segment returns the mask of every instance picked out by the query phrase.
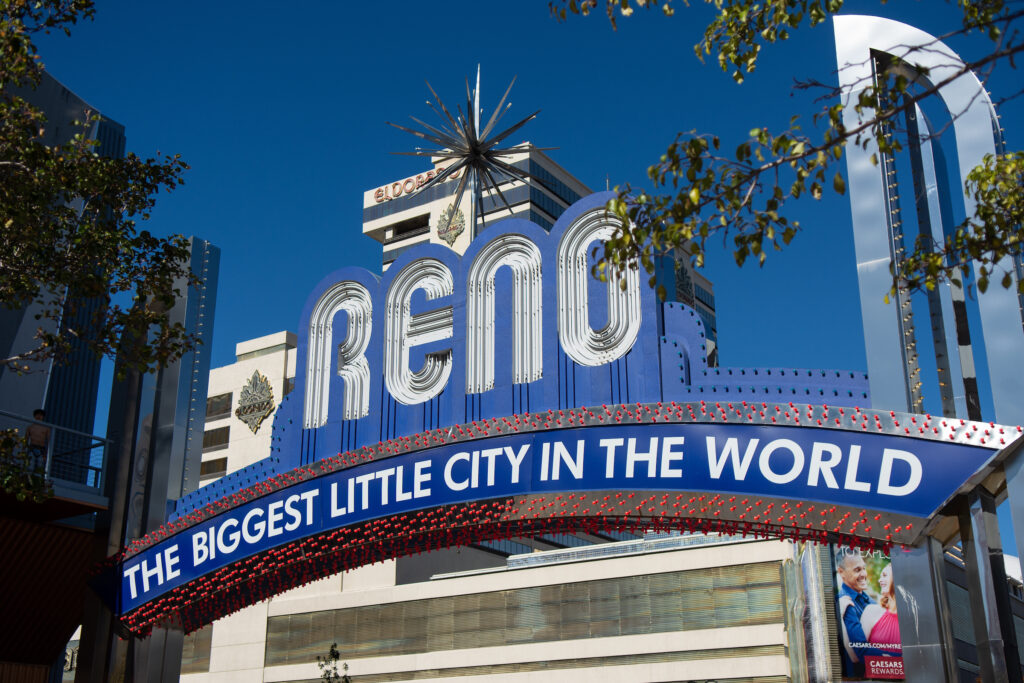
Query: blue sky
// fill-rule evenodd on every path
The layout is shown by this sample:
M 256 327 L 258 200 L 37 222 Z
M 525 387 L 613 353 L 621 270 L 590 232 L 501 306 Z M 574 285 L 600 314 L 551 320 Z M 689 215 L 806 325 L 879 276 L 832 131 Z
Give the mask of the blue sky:
M 129 148 L 140 154 L 179 153 L 192 165 L 183 187 L 160 198 L 148 228 L 158 233 L 180 232 L 205 237 L 223 249 L 213 346 L 213 365 L 231 363 L 236 342 L 298 325 L 299 310 L 312 286 L 329 271 L 347 264 L 378 268 L 380 246 L 360 234 L 362 191 L 424 169 L 421 160 L 389 154 L 412 148 L 413 138 L 384 124 L 428 117 L 426 79 L 450 101 L 464 95 L 464 79 L 482 64 L 482 105 L 492 107 L 515 74 L 511 116 L 542 111 L 523 131 L 522 139 L 557 148 L 550 156 L 594 189 L 626 182 L 644 184 L 647 170 L 680 130 L 713 131 L 736 141 L 755 125 L 783 126 L 792 112 L 809 109 L 808 97 L 790 93 L 794 77 L 833 82 L 834 48 L 830 24 L 799 32 L 790 43 L 767 48 L 757 72 L 740 87 L 713 65 L 698 63 L 692 51 L 708 15 L 704 7 L 680 11 L 670 20 L 655 12 L 639 12 L 613 31 L 601 14 L 559 23 L 549 16 L 546 2 L 345 3 L 311 2 L 300 12 L 281 12 L 279 4 L 263 2 L 154 3 L 100 1 L 96 20 L 77 26 L 69 39 L 57 34 L 39 42 L 43 61 L 54 75 L 98 109 L 126 126 Z M 787 252 L 772 257 L 764 268 L 736 268 L 727 250 L 712 255 L 705 272 L 715 284 L 723 364 L 865 369 L 847 197 L 829 197 L 823 202 L 801 202 L 793 212 L 806 228 Z M 875 11 L 940 34 L 956 24 L 956 12 L 943 3 L 847 3 L 850 11 Z M 1021 147 L 1019 126 L 1008 126 L 1011 146 Z M 1021 121 L 1019 105 L 1003 114 L 1006 122 Z M 1007 92 L 1021 76 L 1009 70 Z
M 295 331 L 305 298 L 315 283 L 332 270 L 349 264 L 379 269 L 380 245 L 361 235 L 362 191 L 424 170 L 421 160 L 388 154 L 412 148 L 412 138 L 385 125 L 386 120 L 408 123 L 408 116 L 428 117 L 426 79 L 449 101 L 464 96 L 464 79 L 482 67 L 482 105 L 493 106 L 514 75 L 511 117 L 542 110 L 517 139 L 560 148 L 549 155 L 595 190 L 627 182 L 643 186 L 647 171 L 679 131 L 715 132 L 734 145 L 754 126 L 784 127 L 791 114 L 812 111 L 809 96 L 791 92 L 795 78 L 834 82 L 835 59 L 831 23 L 797 32 L 789 43 L 766 47 L 756 73 L 740 86 L 712 64 L 701 64 L 692 53 L 710 14 L 705 7 L 678 8 L 674 18 L 640 11 L 613 31 L 602 14 L 560 23 L 549 16 L 547 2 L 307 2 L 297 12 L 263 0 L 160 3 L 100 0 L 95 21 L 76 26 L 70 38 L 54 34 L 38 41 L 43 61 L 53 75 L 102 112 L 125 125 L 129 148 L 139 154 L 180 153 L 192 167 L 182 188 L 161 197 L 147 228 L 159 234 L 181 233 L 202 236 L 223 249 L 212 352 L 214 367 L 232 362 L 236 342 L 286 329 Z M 867 370 L 858 305 L 848 197 L 827 196 L 823 202 L 801 201 L 791 213 L 805 228 L 786 252 L 772 255 L 764 268 L 735 266 L 728 249 L 714 249 L 704 272 L 715 285 L 721 364 L 735 366 L 785 366 Z M 940 36 L 959 25 L 956 8 L 936 1 L 865 2 L 847 2 L 845 13 L 883 14 Z M 1011 150 L 1024 147 L 1022 105 L 1018 100 L 1001 108 Z M 1020 87 L 1021 73 L 1003 68 L 989 83 L 996 97 Z M 950 41 L 968 59 L 986 44 L 978 37 Z

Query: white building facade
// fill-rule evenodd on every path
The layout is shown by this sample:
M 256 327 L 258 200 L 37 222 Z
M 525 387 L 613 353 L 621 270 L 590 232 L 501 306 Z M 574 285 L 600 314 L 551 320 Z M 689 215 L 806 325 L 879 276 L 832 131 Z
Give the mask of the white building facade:
M 236 363 L 210 370 L 200 485 L 204 485 L 229 472 L 233 472 L 268 456 L 270 452 L 270 435 L 274 409 L 291 390 L 294 382 L 296 335 L 290 332 L 280 332 L 236 344 Z

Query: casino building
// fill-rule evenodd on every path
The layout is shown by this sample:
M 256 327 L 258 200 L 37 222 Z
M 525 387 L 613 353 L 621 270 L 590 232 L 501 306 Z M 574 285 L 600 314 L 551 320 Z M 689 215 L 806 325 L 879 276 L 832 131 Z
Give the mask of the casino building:
M 363 233 L 384 245 L 383 265 L 385 269 L 408 248 L 426 242 L 446 245 L 458 253 L 464 253 L 473 238 L 467 224 L 470 196 L 465 194 L 459 207 L 454 207 L 455 192 L 461 172 L 456 172 L 446 181 L 417 192 L 423 185 L 445 169 L 444 163 L 436 163 L 430 170 L 365 191 L 363 197 Z M 555 221 L 568 206 L 592 191 L 536 147 L 528 143 L 517 146 L 523 150 L 508 158 L 508 163 L 529 173 L 540 181 L 528 185 L 520 181 L 508 179 L 499 184 L 512 213 L 495 197 L 485 196 L 483 207 L 483 226 L 510 216 L 526 219 L 550 230 Z
M 231 615 L 186 637 L 181 681 L 199 683 L 219 681 L 301 681 L 317 679 L 316 658 L 337 641 L 356 681 L 400 681 L 475 676 L 501 680 L 685 680 L 796 681 L 807 665 L 808 637 L 803 624 L 804 570 L 828 559 L 826 553 L 791 543 L 708 535 L 650 534 L 604 531 L 593 533 L 559 533 L 484 542 L 377 563 L 317 581 Z M 296 335 L 281 332 L 237 344 L 235 364 L 211 369 L 200 485 L 234 474 L 253 478 L 253 466 L 270 455 L 272 411 L 295 384 Z M 444 235 L 439 229 L 451 206 L 457 178 L 420 194 L 408 195 L 428 172 L 365 191 L 363 232 L 384 244 L 384 269 L 407 248 L 426 242 L 443 243 L 461 254 L 471 242 L 463 225 Z M 528 145 L 514 163 L 545 181 L 531 186 L 513 180 L 501 188 L 516 215 L 549 230 L 564 210 L 590 191 L 543 153 Z M 715 328 L 713 284 L 681 263 L 685 279 L 675 291 L 699 312 L 709 332 Z M 486 224 L 508 217 L 508 210 L 488 202 Z

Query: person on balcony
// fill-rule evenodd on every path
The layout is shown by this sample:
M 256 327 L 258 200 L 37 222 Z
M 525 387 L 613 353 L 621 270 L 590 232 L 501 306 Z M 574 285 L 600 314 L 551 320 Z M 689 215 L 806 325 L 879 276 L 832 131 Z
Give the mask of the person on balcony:
M 39 423 L 45 420 L 46 415 L 44 409 L 35 409 L 33 413 L 33 419 L 37 421 L 26 428 L 26 437 L 28 441 L 28 450 L 30 458 L 30 466 L 33 472 L 42 472 L 45 468 L 47 451 L 50 435 L 50 428 Z

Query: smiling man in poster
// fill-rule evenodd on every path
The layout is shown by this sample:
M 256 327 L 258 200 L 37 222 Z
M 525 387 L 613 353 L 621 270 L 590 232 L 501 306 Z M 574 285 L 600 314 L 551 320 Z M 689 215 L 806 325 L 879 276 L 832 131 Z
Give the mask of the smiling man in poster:
M 895 586 L 890 559 L 882 553 L 876 551 L 864 555 L 859 550 L 840 546 L 835 555 L 836 570 L 837 618 L 840 623 L 841 650 L 844 679 L 879 680 L 900 680 L 904 679 L 901 646 L 895 595 Z

